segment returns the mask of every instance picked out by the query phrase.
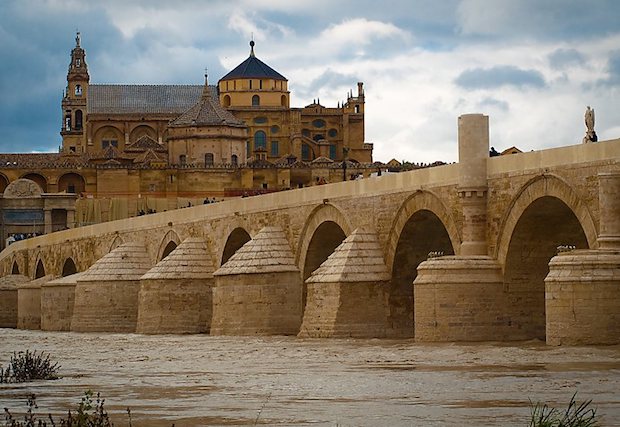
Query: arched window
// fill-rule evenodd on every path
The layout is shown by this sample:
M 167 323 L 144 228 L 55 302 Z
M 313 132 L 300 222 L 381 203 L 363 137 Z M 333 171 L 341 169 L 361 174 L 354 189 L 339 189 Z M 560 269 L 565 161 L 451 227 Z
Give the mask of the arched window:
M 282 95 L 281 98 L 281 106 L 283 107 L 287 107 L 287 97 L 284 95 Z
M 252 106 L 259 106 L 260 104 L 260 97 L 258 95 L 254 95 L 253 97 L 252 95 Z
M 223 99 L 223 106 L 225 107 L 229 107 L 231 104 L 231 99 L 229 95 L 225 95 Z M 228 81 L 227 84 L 228 86 Z
M 231 157 L 231 161 L 232 165 L 237 166 L 238 164 L 238 156 L 234 154 Z
M 75 86 L 75 95 L 77 96 L 81 96 L 82 94 L 82 89 L 81 84 L 80 86 L 79 84 Z
M 205 156 L 205 166 L 212 166 L 214 163 L 214 157 L 213 153 L 206 153 Z
M 75 115 L 75 128 L 76 130 L 80 130 L 82 129 L 83 121 L 83 114 L 81 110 L 76 110 Z
M 302 144 L 302 160 L 304 161 L 308 161 L 312 160 L 311 155 L 311 151 L 312 153 L 310 146 L 306 144 Z
M 186 155 L 183 154 L 179 156 L 179 164 L 182 165 L 186 165 L 187 163 L 187 159 Z
M 254 138 L 254 149 L 256 150 L 261 149 L 266 150 L 267 146 L 266 133 L 260 130 L 255 133 Z

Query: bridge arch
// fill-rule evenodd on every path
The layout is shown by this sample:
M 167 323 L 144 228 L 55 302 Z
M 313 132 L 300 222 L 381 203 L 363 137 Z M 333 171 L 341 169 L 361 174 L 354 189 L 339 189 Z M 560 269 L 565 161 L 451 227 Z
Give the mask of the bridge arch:
M 246 243 L 252 239 L 250 235 L 243 226 L 236 224 L 231 226 L 228 231 L 225 243 L 221 249 L 221 253 L 218 254 L 218 260 L 220 263 L 218 268 L 224 264 Z
M 302 273 L 302 277 L 304 281 L 310 276 L 312 272 L 322 264 L 340 243 L 353 231 L 353 227 L 346 216 L 342 212 L 339 208 L 332 204 L 322 204 L 313 209 L 307 219 L 301 232 L 296 257 L 296 262 Z
M 512 200 L 501 221 L 496 248 L 496 257 L 502 266 L 505 265 L 508 248 L 516 226 L 524 212 L 534 201 L 545 196 L 555 198 L 559 200 L 570 209 L 580 224 L 590 248 L 595 248 L 598 234 L 594 221 L 590 212 L 575 190 L 562 178 L 553 174 L 543 174 L 531 179 L 523 186 Z
M 121 236 L 117 234 L 114 238 L 110 246 L 110 248 L 108 252 L 111 252 L 118 247 L 124 243 L 124 242 Z
M 71 257 L 70 257 L 65 260 L 65 261 L 62 268 L 61 276 L 64 277 L 77 273 L 77 268 L 74 261 Z
M 14 259 L 12 265 L 11 274 L 20 274 L 20 269 L 19 264 L 17 260 L 18 259 Z
M 386 264 L 392 275 L 388 292 L 388 324 L 391 335 L 401 337 L 413 337 L 414 331 L 414 303 L 413 282 L 417 275 L 417 266 L 428 257 L 430 251 L 439 251 L 447 255 L 452 255 L 459 251 L 461 240 L 456 223 L 442 200 L 432 192 L 419 190 L 407 198 L 401 205 L 392 224 L 387 245 Z
M 157 256 L 157 262 L 158 262 L 165 258 L 180 244 L 181 240 L 178 235 L 174 230 L 169 230 L 164 236 L 161 241 L 158 251 Z
M 559 245 L 566 244 L 574 245 L 579 249 L 592 248 L 596 240 L 596 231 L 591 216 L 573 189 L 561 179 L 555 176 L 543 175 L 530 180 L 517 195 L 506 214 L 498 247 L 500 260 L 504 271 L 504 293 L 507 299 L 507 307 L 515 307 L 515 311 L 511 314 L 511 322 L 517 325 L 524 339 L 536 338 L 544 340 L 546 324 L 545 303 L 545 285 L 544 280 L 549 271 L 548 263 L 555 254 Z
M 46 276 L 46 270 L 44 265 L 43 260 L 39 255 L 37 258 L 35 273 L 34 279 L 36 279 Z

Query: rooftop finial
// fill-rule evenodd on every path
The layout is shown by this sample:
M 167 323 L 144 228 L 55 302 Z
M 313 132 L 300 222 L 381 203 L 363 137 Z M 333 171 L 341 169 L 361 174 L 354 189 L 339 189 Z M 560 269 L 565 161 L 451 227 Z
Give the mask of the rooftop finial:
M 207 98 L 211 96 L 210 87 L 209 89 L 208 82 L 208 69 L 209 68 L 205 67 L 205 75 L 204 73 L 205 78 L 205 82 L 203 90 L 203 95 L 202 93 L 203 98 Z
M 250 44 L 251 49 L 250 56 L 253 57 L 255 56 L 254 49 L 255 43 L 253 39 L 253 36 L 252 39 L 249 44 Z
M 80 47 L 80 33 L 77 29 L 76 31 L 76 35 L 75 39 L 76 43 L 76 47 Z

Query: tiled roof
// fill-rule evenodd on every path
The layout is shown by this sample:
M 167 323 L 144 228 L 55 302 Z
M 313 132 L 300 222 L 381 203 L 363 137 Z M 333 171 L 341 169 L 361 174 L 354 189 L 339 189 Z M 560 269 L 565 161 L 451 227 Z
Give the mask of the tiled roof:
M 244 123 L 222 107 L 213 87 L 209 87 L 210 90 L 204 90 L 198 102 L 170 123 L 170 127 L 201 126 L 226 125 L 226 126 L 245 127 Z
M 223 77 L 221 80 L 229 80 L 241 78 L 268 78 L 276 80 L 287 80 L 286 78 L 256 57 L 253 50 L 253 41 L 251 44 L 252 48 L 250 56 L 235 68 Z
M 190 237 L 185 240 L 166 257 L 144 275 L 140 280 L 175 279 L 210 279 L 214 270 L 214 263 L 205 241 L 203 238 L 195 237 Z
M 88 114 L 127 114 L 131 113 L 170 114 L 181 114 L 197 102 L 201 96 L 203 85 L 125 85 L 91 84 L 88 89 Z M 215 87 L 211 87 L 214 92 Z
M 143 152 L 149 150 L 149 149 L 154 151 L 163 152 L 167 151 L 165 147 L 157 142 L 147 135 L 143 135 L 143 136 L 133 143 L 125 147 L 125 152 Z
M 158 154 L 158 153 L 150 149 L 142 153 L 135 158 L 133 162 L 137 164 L 150 164 L 150 162 L 167 162 L 167 158 Z
M 78 278 L 77 282 L 110 281 L 122 281 L 139 280 L 146 272 L 152 268 L 151 262 L 144 246 L 138 243 L 129 242 L 121 245 L 100 259 L 87 270 L 82 276 Z
M 384 261 L 382 249 L 375 233 L 360 229 L 355 229 L 352 234 L 343 241 L 320 267 L 307 279 L 305 283 L 327 283 L 350 282 L 370 282 L 389 281 L 390 275 Z
M 288 241 L 282 229 L 274 226 L 269 226 L 262 229 L 248 242 L 244 245 L 223 265 L 212 275 L 217 276 L 221 276 L 241 274 L 267 273 L 278 272 L 290 272 L 299 271 L 295 263 L 294 256 Z

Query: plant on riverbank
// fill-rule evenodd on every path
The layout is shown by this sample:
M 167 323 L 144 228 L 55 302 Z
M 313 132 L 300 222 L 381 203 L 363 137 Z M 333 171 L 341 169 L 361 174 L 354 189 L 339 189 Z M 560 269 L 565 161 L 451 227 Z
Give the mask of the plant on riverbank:
M 73 414 L 70 410 L 66 417 L 54 420 L 50 413 L 47 417 L 41 418 L 36 415 L 34 410 L 38 408 L 36 404 L 36 398 L 34 394 L 29 396 L 27 402 L 27 411 L 24 417 L 24 422 L 17 421 L 6 407 L 5 410 L 5 427 L 45 427 L 49 426 L 72 427 L 113 427 L 108 415 L 104 407 L 104 401 L 98 393 L 94 399 L 93 391 L 86 391 L 79 404 L 77 409 Z M 129 426 L 131 427 L 131 416 L 129 422 Z
M 563 412 L 555 408 L 551 408 L 546 404 L 539 402 L 533 404 L 530 400 L 531 412 L 531 417 L 529 427 L 593 427 L 600 426 L 599 422 L 599 418 L 596 414 L 596 408 L 590 407 L 592 399 L 581 403 L 576 402 L 576 392 L 572 397 L 566 410 Z
M 56 374 L 60 366 L 56 363 L 51 363 L 49 354 L 33 352 L 27 351 L 23 352 L 15 352 L 11 358 L 6 369 L 0 367 L 0 383 L 16 383 L 25 382 L 42 379 L 55 379 L 59 378 Z

